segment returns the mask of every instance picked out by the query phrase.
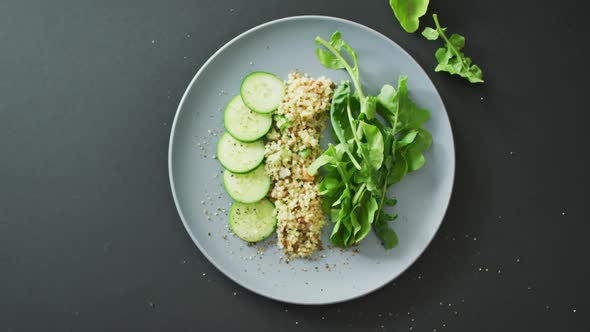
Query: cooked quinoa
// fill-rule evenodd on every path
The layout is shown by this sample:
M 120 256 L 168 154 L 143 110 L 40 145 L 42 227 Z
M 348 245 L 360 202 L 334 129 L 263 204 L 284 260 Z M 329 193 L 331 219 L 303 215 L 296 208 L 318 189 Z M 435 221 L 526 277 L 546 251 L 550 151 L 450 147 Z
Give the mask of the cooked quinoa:
M 313 79 L 298 72 L 292 72 L 286 82 L 286 93 L 276 113 L 273 128 L 267 135 L 268 141 L 265 148 L 266 163 L 265 167 L 273 182 L 269 196 L 274 202 L 276 207 L 278 244 L 289 257 L 305 257 L 310 255 L 321 247 L 321 229 L 325 222 L 321 199 L 318 189 L 318 179 L 306 172 L 307 167 L 322 153 L 319 144 L 320 134 L 325 127 L 328 116 L 334 85 L 332 81 L 323 77 Z

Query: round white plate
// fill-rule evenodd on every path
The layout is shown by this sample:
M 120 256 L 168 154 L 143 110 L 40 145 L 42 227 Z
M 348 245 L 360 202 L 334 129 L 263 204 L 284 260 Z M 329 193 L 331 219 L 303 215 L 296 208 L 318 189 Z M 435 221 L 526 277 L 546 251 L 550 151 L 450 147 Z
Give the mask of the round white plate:
M 180 103 L 172 128 L 169 150 L 169 173 L 173 196 L 182 222 L 198 248 L 216 267 L 231 279 L 254 292 L 280 301 L 302 304 L 325 304 L 343 301 L 358 297 L 380 288 L 401 274 L 418 258 L 432 240 L 442 221 L 450 199 L 454 175 L 454 147 L 450 123 L 440 96 L 424 71 L 402 48 L 381 34 L 360 24 L 337 18 L 318 16 L 301 16 L 277 20 L 258 26 L 236 37 L 216 52 L 200 69 L 188 87 Z M 433 134 L 433 145 L 426 155 L 427 163 L 422 169 L 409 175 L 389 192 L 399 200 L 395 210 L 400 216 L 392 225 L 399 236 L 399 247 L 386 251 L 372 232 L 358 247 L 342 251 L 337 248 L 325 248 L 312 260 L 295 260 L 287 264 L 282 258 L 282 252 L 269 240 L 256 246 L 249 246 L 230 233 L 227 213 L 232 202 L 222 187 L 222 168 L 214 157 L 217 139 L 223 131 L 222 110 L 230 99 L 239 93 L 240 82 L 246 74 L 258 70 L 271 72 L 285 80 L 290 71 L 297 69 L 314 77 L 325 75 L 337 83 L 349 76 L 343 71 L 326 69 L 316 60 L 314 39 L 318 34 L 327 40 L 335 30 L 341 31 L 344 40 L 355 49 L 358 54 L 362 83 L 369 94 L 377 94 L 381 86 L 387 83 L 396 86 L 399 75 L 407 75 L 410 94 L 417 104 L 431 111 L 431 118 L 425 127 Z M 329 245 L 330 225 L 324 229 L 324 245 Z

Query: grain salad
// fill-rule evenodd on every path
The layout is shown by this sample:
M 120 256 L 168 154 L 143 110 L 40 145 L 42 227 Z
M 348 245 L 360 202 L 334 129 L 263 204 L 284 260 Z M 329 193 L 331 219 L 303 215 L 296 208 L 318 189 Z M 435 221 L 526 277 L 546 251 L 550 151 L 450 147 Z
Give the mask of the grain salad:
M 283 99 L 275 115 L 275 123 L 266 137 L 265 154 L 266 160 L 265 167 L 272 180 L 272 185 L 269 195 L 276 208 L 278 243 L 288 257 L 306 257 L 321 248 L 321 230 L 325 223 L 325 218 L 322 208 L 322 202 L 319 194 L 317 177 L 308 175 L 306 169 L 322 152 L 319 145 L 320 134 L 325 127 L 328 118 L 334 83 L 325 77 L 314 79 L 297 72 L 292 72 L 285 83 L 286 89 Z

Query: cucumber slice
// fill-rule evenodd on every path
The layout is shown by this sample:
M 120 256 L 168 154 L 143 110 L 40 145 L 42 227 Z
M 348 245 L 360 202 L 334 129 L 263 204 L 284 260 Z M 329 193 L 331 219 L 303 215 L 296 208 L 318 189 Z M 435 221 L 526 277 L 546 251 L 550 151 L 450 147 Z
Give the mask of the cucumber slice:
M 272 118 L 270 114 L 264 114 L 253 112 L 244 104 L 240 96 L 236 96 L 227 105 L 224 112 L 224 125 L 227 131 L 236 139 L 245 142 L 253 142 L 263 137 L 270 129 L 272 125 Z
M 236 174 L 226 170 L 224 173 L 223 181 L 225 189 L 229 196 L 236 201 L 243 203 L 254 203 L 264 198 L 270 189 L 271 183 L 271 178 L 266 172 L 264 164 L 262 164 L 253 171 L 245 174 Z
M 284 90 L 283 82 L 273 74 L 265 72 L 253 72 L 246 76 L 241 83 L 240 94 L 244 103 L 253 111 L 261 113 L 270 113 L 277 109 L 283 98 L 284 94 Z
M 258 167 L 263 162 L 265 149 L 263 141 L 259 140 L 254 142 L 248 143 L 241 142 L 232 137 L 229 133 L 224 133 L 219 139 L 217 147 L 217 156 L 224 168 L 234 173 L 246 173 L 251 171 Z
M 229 222 L 231 230 L 239 237 L 244 240 L 250 242 L 257 242 L 266 238 L 272 234 L 275 228 L 277 220 L 274 214 L 274 206 L 268 199 L 264 199 L 256 203 L 248 204 L 234 202 L 230 210 Z

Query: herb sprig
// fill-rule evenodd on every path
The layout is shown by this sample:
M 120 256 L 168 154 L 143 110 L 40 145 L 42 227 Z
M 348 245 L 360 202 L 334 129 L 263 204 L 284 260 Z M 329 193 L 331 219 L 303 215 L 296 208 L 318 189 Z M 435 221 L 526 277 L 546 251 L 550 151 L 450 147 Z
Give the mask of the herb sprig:
M 345 69 L 351 78 L 354 90 L 352 91 L 350 82 L 345 81 L 336 87 L 331 105 L 330 114 L 331 123 L 334 131 L 336 144 L 330 144 L 327 150 L 308 167 L 308 174 L 315 175 L 321 167 L 326 173 L 319 185 L 320 193 L 323 197 L 324 207 L 334 224 L 330 239 L 335 246 L 347 247 L 356 244 L 364 238 L 372 227 L 386 249 L 392 248 L 398 245 L 398 237 L 388 223 L 398 217 L 384 212 L 384 206 L 394 206 L 398 201 L 387 197 L 387 190 L 394 184 L 402 180 L 405 175 L 422 167 L 425 162 L 424 152 L 429 148 L 432 142 L 431 134 L 421 126 L 429 119 L 429 112 L 417 106 L 411 99 L 408 92 L 406 75 L 400 77 L 396 88 L 390 85 L 383 86 L 378 96 L 365 95 L 361 85 L 357 54 L 341 37 L 340 32 L 336 31 L 331 37 L 329 42 L 316 36 L 316 43 L 325 48 L 316 48 L 317 58 L 325 67 L 335 69 Z M 352 61 L 352 65 L 342 56 L 343 51 Z
M 446 28 L 442 28 L 438 19 L 437 14 L 433 14 L 433 18 L 435 25 L 435 29 L 428 27 L 423 30 L 422 35 L 429 40 L 437 40 L 440 36 L 446 45 L 438 49 L 434 55 L 438 63 L 435 69 L 436 72 L 444 71 L 452 75 L 458 75 L 466 79 L 472 83 L 483 83 L 483 74 L 481 69 L 477 65 L 473 64 L 471 59 L 465 56 L 461 51 L 465 45 L 465 38 L 458 34 L 454 33 L 447 37 L 446 33 Z

